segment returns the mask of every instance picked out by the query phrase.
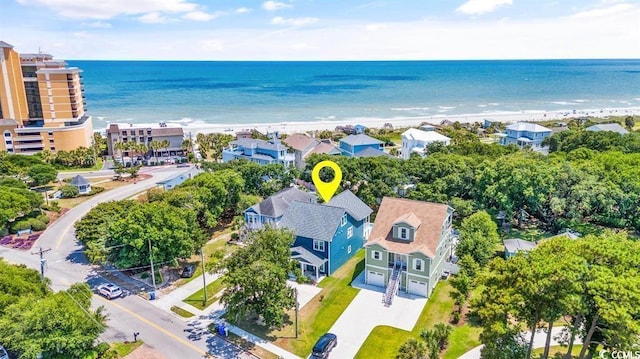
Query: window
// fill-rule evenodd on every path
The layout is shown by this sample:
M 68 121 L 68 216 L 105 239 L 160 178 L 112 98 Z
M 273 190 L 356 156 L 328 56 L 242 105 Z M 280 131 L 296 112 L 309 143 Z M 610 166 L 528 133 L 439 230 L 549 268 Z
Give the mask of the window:
M 341 226 L 345 226 L 347 223 L 347 214 L 344 214 L 342 217 L 341 222 Z
M 414 267 L 413 269 L 417 271 L 423 271 L 423 266 L 424 264 L 422 259 L 414 259 L 413 266 Z
M 325 248 L 325 241 L 315 240 L 313 242 L 313 248 L 315 251 L 319 251 L 324 252 Z
M 347 238 L 351 238 L 353 235 L 353 226 L 350 226 L 347 231 Z
M 4 137 L 11 137 L 11 133 L 7 131 L 4 132 Z
M 347 252 L 350 253 L 351 253 L 352 249 L 352 247 L 350 244 L 347 249 Z
M 381 252 L 377 251 L 373 251 L 372 254 L 372 258 L 375 260 L 380 260 L 381 258 Z
M 408 230 L 405 228 L 400 228 L 400 232 L 399 237 L 402 239 L 408 239 Z

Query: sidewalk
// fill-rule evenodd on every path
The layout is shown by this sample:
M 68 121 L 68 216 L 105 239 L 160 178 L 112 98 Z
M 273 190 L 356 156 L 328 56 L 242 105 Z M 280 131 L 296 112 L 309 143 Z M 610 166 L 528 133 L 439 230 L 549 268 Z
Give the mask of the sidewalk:
M 218 300 L 204 310 L 200 310 L 182 301 L 203 287 L 202 275 L 195 278 L 188 283 L 178 288 L 167 294 L 160 294 L 157 300 L 149 301 L 157 307 L 174 314 L 171 310 L 171 306 L 176 306 L 195 314 L 197 318 L 204 321 L 207 325 L 223 315 L 225 312 L 224 307 Z M 299 357 L 265 340 L 243 330 L 237 327 L 227 323 L 229 331 L 251 342 L 260 347 L 286 359 L 298 359 Z M 207 284 L 211 283 L 219 278 L 221 274 L 213 274 L 205 273 Z M 186 321 L 193 320 L 179 317 Z

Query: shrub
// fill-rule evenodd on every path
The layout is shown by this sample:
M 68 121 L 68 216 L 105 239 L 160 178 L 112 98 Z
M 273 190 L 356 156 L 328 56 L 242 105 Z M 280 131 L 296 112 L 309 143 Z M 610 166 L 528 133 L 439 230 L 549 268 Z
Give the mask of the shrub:
M 29 220 L 29 221 L 31 228 L 34 231 L 42 231 L 46 229 L 47 225 L 46 223 L 38 219 L 33 218 Z
M 60 192 L 61 191 L 63 199 L 64 198 L 74 198 L 78 196 L 79 192 L 79 191 L 75 186 L 69 185 L 64 185 L 59 188 Z
M 117 351 L 113 349 L 109 349 L 109 350 L 105 352 L 101 357 L 100 355 L 100 359 L 115 359 L 119 358 L 118 352 Z
M 144 272 L 139 276 L 143 279 L 147 279 L 149 277 L 149 273 L 148 272 Z
M 237 233 L 232 233 L 230 237 L 232 241 L 233 240 L 238 240 L 239 238 L 239 234 Z
M 46 224 L 47 224 L 51 221 L 50 220 L 48 216 L 44 214 L 41 214 L 37 216 L 36 219 L 45 223 Z
M 110 349 L 110 345 L 108 343 L 104 342 L 103 342 L 99 344 L 95 347 L 95 349 L 100 357 L 101 356 L 103 355 Z
M 21 220 L 15 221 L 11 226 L 11 231 L 12 233 L 16 233 L 19 231 L 26 230 L 31 228 L 31 224 L 29 219 L 23 219 Z
M 456 310 L 453 314 L 452 320 L 452 324 L 458 324 L 460 320 L 460 313 L 457 311 Z
M 45 210 L 59 213 L 61 209 L 58 202 L 56 201 L 50 201 L 48 205 L 46 204 L 42 206 L 42 209 Z
M 89 194 L 86 195 L 91 196 L 102 192 L 106 189 L 104 187 L 94 186 L 92 186 L 92 188 Z

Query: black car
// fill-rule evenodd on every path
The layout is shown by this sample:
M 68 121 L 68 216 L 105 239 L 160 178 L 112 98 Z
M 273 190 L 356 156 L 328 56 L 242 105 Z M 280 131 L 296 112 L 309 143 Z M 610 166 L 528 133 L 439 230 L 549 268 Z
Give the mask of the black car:
M 193 276 L 195 271 L 195 265 L 191 264 L 184 266 L 181 276 L 183 278 L 189 278 Z
M 328 358 L 330 352 L 337 344 L 337 335 L 330 333 L 326 333 L 317 341 L 312 350 L 311 358 Z

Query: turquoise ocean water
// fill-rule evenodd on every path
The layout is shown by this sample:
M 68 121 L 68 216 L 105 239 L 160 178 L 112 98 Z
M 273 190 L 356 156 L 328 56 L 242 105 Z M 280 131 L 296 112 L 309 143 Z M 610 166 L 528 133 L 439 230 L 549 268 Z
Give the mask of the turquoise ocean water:
M 369 118 L 386 119 L 450 115 L 536 111 L 565 111 L 610 108 L 640 108 L 640 60 L 524 60 L 519 61 L 385 61 L 363 62 L 175 62 L 153 61 L 68 61 L 70 66 L 79 66 L 83 71 L 88 113 L 93 116 L 95 129 L 104 128 L 108 122 L 146 123 L 164 121 L 179 121 L 186 125 L 300 122 L 334 119 L 337 123 Z

